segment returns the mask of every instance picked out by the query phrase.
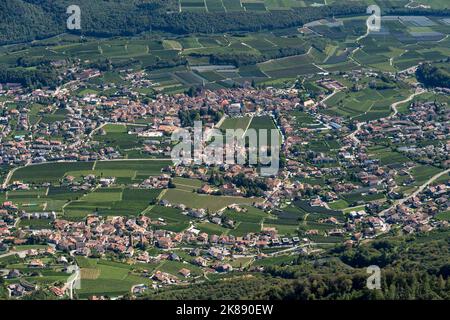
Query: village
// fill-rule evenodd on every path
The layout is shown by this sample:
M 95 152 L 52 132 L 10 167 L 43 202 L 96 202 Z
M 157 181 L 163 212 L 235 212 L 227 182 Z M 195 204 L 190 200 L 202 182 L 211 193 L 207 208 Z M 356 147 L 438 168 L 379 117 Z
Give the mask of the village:
M 400 231 L 406 234 L 448 227 L 448 222 L 437 218 L 440 212 L 448 212 L 450 205 L 449 155 L 450 147 L 450 110 L 447 105 L 434 101 L 406 101 L 408 113 L 403 115 L 393 108 L 394 114 L 374 120 L 357 122 L 324 111 L 330 108 L 327 103 L 333 96 L 348 88 L 332 75 L 321 75 L 314 83 L 323 88 L 325 93 L 313 97 L 301 88 L 279 89 L 271 88 L 255 89 L 250 86 L 213 91 L 203 90 L 192 96 L 185 94 L 166 95 L 158 94 L 153 98 L 144 98 L 129 88 L 117 88 L 117 94 L 109 97 L 90 94 L 75 96 L 70 93 L 84 86 L 86 81 L 100 76 L 101 72 L 95 69 L 81 70 L 75 68 L 68 71 L 74 80 L 54 90 L 38 89 L 30 92 L 16 84 L 8 83 L 0 86 L 1 131 L 0 164 L 5 168 L 2 191 L 5 195 L 0 210 L 0 256 L 14 251 L 24 244 L 50 245 L 42 252 L 30 250 L 26 253 L 29 268 L 46 268 L 41 256 L 49 255 L 65 265 L 78 263 L 75 257 L 118 260 L 134 264 L 158 264 L 166 260 L 185 264 L 173 274 L 159 270 L 136 272 L 139 276 L 153 281 L 154 287 L 193 281 L 199 276 L 192 276 L 192 265 L 203 273 L 228 273 L 234 270 L 258 270 L 263 267 L 252 267 L 253 261 L 279 255 L 320 251 L 320 244 L 331 239 L 350 247 L 383 234 Z M 257 167 L 236 164 L 213 167 L 205 165 L 167 165 L 153 175 L 143 174 L 140 181 L 127 180 L 111 171 L 105 176 L 96 176 L 94 168 L 98 162 L 145 158 L 167 160 L 174 145 L 169 136 L 180 127 L 192 129 L 194 121 L 202 121 L 204 128 L 241 129 L 245 132 L 250 127 L 278 130 L 282 142 L 280 170 L 272 177 L 261 177 Z M 213 210 L 207 207 L 195 207 L 156 197 L 150 205 L 176 209 L 190 220 L 187 228 L 179 231 L 169 231 L 165 219 L 146 216 L 147 204 L 132 216 L 98 215 L 98 209 L 87 210 L 83 219 L 67 219 L 63 211 L 51 210 L 32 211 L 7 196 L 15 192 L 24 192 L 44 188 L 47 194 L 55 184 L 72 192 L 82 192 L 76 201 L 97 190 L 120 187 L 167 191 L 178 187 L 177 178 L 196 180 L 200 184 L 191 191 L 193 196 L 239 197 L 252 199 L 246 207 L 235 203 Z M 53 182 L 44 178 L 32 183 L 15 179 L 15 170 L 45 164 L 93 162 L 92 173 L 65 173 L 62 179 Z M 227 233 L 239 224 L 223 212 L 232 212 L 245 216 L 248 205 L 268 215 L 272 224 L 265 225 L 262 219 L 260 229 L 236 236 Z M 9 285 L 10 295 L 18 297 L 37 289 L 27 282 Z M 134 87 L 148 87 L 149 83 L 142 71 L 126 75 Z M 380 75 L 369 72 L 340 75 L 341 79 L 375 78 Z M 21 226 L 22 221 L 49 221 L 48 227 L 35 229 Z M 196 226 L 205 224 L 218 226 L 227 232 L 203 232 Z M 23 278 L 19 270 L 6 270 L 6 278 Z M 54 295 L 63 296 L 67 287 L 51 286 Z M 282 219 L 294 221 L 294 229 L 283 230 Z M 147 285 L 133 286 L 133 292 L 138 293 L 149 289 Z M 193 258 L 188 262 L 175 252 L 181 252 Z M 233 261 L 244 258 L 247 263 L 237 266 Z M 415 87 L 416 94 L 422 94 L 421 88 Z M 156 254 L 150 254 L 149 249 L 157 249 Z

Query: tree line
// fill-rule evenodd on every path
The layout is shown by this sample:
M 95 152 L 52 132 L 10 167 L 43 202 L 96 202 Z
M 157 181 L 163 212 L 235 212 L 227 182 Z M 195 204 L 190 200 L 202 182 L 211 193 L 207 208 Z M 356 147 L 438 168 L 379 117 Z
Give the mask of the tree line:
M 447 65 L 447 68 L 442 65 L 437 65 L 428 63 L 424 63 L 417 68 L 416 75 L 418 80 L 428 87 L 441 87 L 450 88 L 450 69 Z
M 260 13 L 256 12 L 180 12 L 173 10 L 176 6 L 174 0 L 159 0 L 143 1 L 121 0 L 101 1 L 77 0 L 81 10 L 81 30 L 69 31 L 92 36 L 127 36 L 134 35 L 147 31 L 162 31 L 177 34 L 206 33 L 220 33 L 232 31 L 258 31 L 262 29 L 274 29 L 298 26 L 311 21 L 327 17 L 365 14 L 365 6 L 354 6 L 338 5 L 295 9 L 281 12 L 277 11 Z M 66 8 L 73 3 L 68 0 L 55 1 L 47 0 L 9 0 L 0 4 L 0 44 L 26 41 L 41 39 L 65 32 L 67 19 Z

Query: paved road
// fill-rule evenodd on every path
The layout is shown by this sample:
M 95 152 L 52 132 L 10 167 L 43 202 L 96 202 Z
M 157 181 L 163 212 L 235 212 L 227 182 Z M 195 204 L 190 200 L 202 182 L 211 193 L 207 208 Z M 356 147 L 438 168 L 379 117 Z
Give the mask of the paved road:
M 415 97 L 424 93 L 427 92 L 425 89 L 419 89 L 414 93 L 412 94 L 407 98 L 401 101 L 396 102 L 391 105 L 391 109 L 395 112 L 393 114 L 388 117 L 389 118 L 396 116 L 398 113 L 397 106 L 410 101 Z
M 398 205 L 401 205 L 410 199 L 416 196 L 420 193 L 430 184 L 444 175 L 450 173 L 450 168 L 446 170 L 441 172 L 435 175 L 429 179 L 423 184 L 414 192 L 410 195 L 406 197 L 396 201 L 394 203 L 392 206 L 384 210 L 379 213 L 380 216 L 384 215 L 385 213 L 394 208 Z
M 19 167 L 16 167 L 9 171 L 9 172 L 2 185 L 2 188 L 5 189 L 8 185 L 11 178 L 13 174 Z
M 397 115 L 398 111 L 397 106 L 410 101 L 415 97 L 424 93 L 428 91 L 426 90 L 421 88 L 416 91 L 416 92 L 412 94 L 407 98 L 403 100 L 391 104 L 391 109 L 393 110 L 393 114 L 389 115 L 388 117 L 383 119 L 389 119 Z M 365 122 L 358 122 L 356 126 L 357 126 L 357 129 L 349 135 L 347 137 L 353 140 L 359 145 L 360 141 L 356 136 L 359 131 L 360 131 L 362 126 Z
M 356 137 L 357 133 L 361 130 L 361 128 L 364 123 L 365 122 L 358 122 L 356 125 L 357 127 L 358 128 L 349 135 L 347 137 L 355 141 L 356 144 L 360 144 L 360 140 Z

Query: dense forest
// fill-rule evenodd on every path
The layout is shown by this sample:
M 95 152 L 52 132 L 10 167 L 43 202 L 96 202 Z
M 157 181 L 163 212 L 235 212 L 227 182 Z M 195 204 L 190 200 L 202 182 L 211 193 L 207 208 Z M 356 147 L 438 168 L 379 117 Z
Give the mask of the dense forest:
M 450 65 L 448 60 L 444 66 L 444 64 L 438 65 L 430 64 L 428 63 L 420 65 L 416 73 L 418 80 L 428 87 L 443 87 L 450 88 Z
M 24 86 L 30 88 L 35 88 L 48 87 L 53 88 L 57 86 L 59 82 L 58 75 L 56 70 L 50 66 L 41 67 L 35 70 L 31 69 L 18 68 L 12 69 L 5 68 L 0 65 L 0 83 L 19 83 Z
M 284 12 L 267 12 L 263 13 L 247 12 L 212 13 L 206 12 L 173 12 L 176 1 L 170 0 L 153 0 L 149 3 L 135 0 L 122 0 L 100 1 L 80 0 L 78 2 L 81 9 L 81 32 L 86 35 L 101 36 L 125 36 L 151 30 L 159 30 L 179 34 L 185 34 L 197 32 L 206 33 L 233 31 L 256 31 L 264 28 L 269 29 L 295 26 L 310 21 L 325 17 L 356 14 L 364 14 L 365 6 L 331 6 L 315 8 L 306 8 Z M 63 0 L 56 2 L 48 0 L 11 0 L 0 3 L 0 43 L 24 41 L 42 38 L 61 33 L 66 31 L 66 9 L 72 2 L 67 0 Z
M 225 13 L 205 12 L 178 12 L 178 0 L 100 0 L 96 1 L 86 0 L 78 0 L 77 2 L 81 9 L 81 31 L 75 31 L 85 35 L 100 36 L 126 36 L 133 35 L 146 31 L 162 31 L 178 34 L 201 33 L 219 33 L 233 31 L 257 31 L 263 29 L 272 29 L 296 26 L 322 18 L 337 16 L 366 14 L 366 5 L 338 5 L 292 9 L 288 11 L 256 12 L 229 12 Z M 36 39 L 40 39 L 66 32 L 66 21 L 69 16 L 66 12 L 67 7 L 74 3 L 70 0 L 53 1 L 49 0 L 9 0 L 0 2 L 0 44 L 28 41 Z M 432 14 L 449 15 L 448 11 L 421 10 L 386 8 L 387 12 L 391 14 L 424 14 Z
M 163 291 L 149 293 L 144 299 L 294 299 L 309 300 L 332 299 L 450 299 L 450 263 L 448 259 L 450 247 L 450 236 L 448 231 L 438 231 L 427 235 L 412 236 L 390 240 L 378 240 L 350 249 L 343 246 L 332 249 L 325 255 L 318 257 L 300 255 L 293 263 L 275 265 L 265 268 L 264 272 L 248 274 L 226 280 L 208 282 L 181 288 L 174 288 Z M 368 275 L 366 268 L 372 264 L 381 267 L 381 290 L 369 290 L 366 285 Z

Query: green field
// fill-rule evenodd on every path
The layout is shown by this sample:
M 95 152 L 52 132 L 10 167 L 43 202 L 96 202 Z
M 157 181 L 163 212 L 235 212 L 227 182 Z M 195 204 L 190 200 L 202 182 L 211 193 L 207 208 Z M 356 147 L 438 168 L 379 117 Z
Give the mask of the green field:
M 241 129 L 245 131 L 249 125 L 251 118 L 247 117 L 238 117 L 234 118 L 226 118 L 225 120 L 220 127 L 220 129 L 224 130 L 229 129 L 238 130 L 236 129 Z
M 256 130 L 258 140 L 258 144 L 259 148 L 262 148 L 272 146 L 272 130 L 274 130 L 274 137 L 278 137 L 279 146 L 281 146 L 281 142 L 282 136 L 275 124 L 273 118 L 269 116 L 263 116 L 259 117 L 253 117 L 251 122 L 249 128 L 250 129 Z M 266 130 L 266 134 L 264 134 L 264 130 Z M 264 138 L 266 139 L 264 142 Z
M 443 220 L 450 221 L 450 209 L 449 211 L 441 212 L 436 215 L 436 218 L 439 220 Z
M 91 170 L 94 162 L 62 162 L 60 163 L 43 163 L 45 164 L 32 165 L 20 168 L 14 172 L 11 181 L 21 181 L 27 183 L 57 182 L 65 176 L 66 172 L 73 171 Z
M 222 196 L 204 195 L 195 193 L 180 189 L 169 189 L 162 198 L 174 204 L 183 204 L 190 208 L 204 208 L 209 210 L 213 212 L 220 210 L 231 204 L 252 204 L 256 202 L 260 202 L 263 200 L 259 198 L 230 197 L 232 196 Z
M 108 188 L 104 189 L 99 189 L 67 204 L 64 209 L 64 213 L 68 218 L 79 219 L 89 214 L 96 213 L 105 216 L 136 216 L 143 212 L 149 205 L 155 202 L 161 191 L 160 190 L 132 189 L 127 188 L 123 189 L 119 188 Z
M 368 121 L 386 117 L 391 113 L 390 105 L 395 102 L 403 100 L 409 95 L 408 90 L 401 89 L 395 90 L 393 89 L 379 90 L 367 88 L 358 92 L 346 91 L 339 92 L 325 102 L 329 108 L 325 112 L 329 114 L 336 115 L 360 121 Z
M 114 297 L 128 293 L 133 285 L 140 284 L 148 284 L 148 280 L 140 276 L 132 271 L 132 266 L 126 264 L 104 260 L 100 260 L 83 258 L 78 258 L 77 260 L 81 267 L 81 272 L 82 276 L 81 283 L 81 289 L 75 291 L 80 298 L 85 299 L 94 295 Z
M 157 175 L 161 173 L 161 169 L 173 163 L 168 160 L 121 160 L 117 161 L 107 161 L 87 162 L 67 162 L 47 163 L 22 167 L 15 171 L 10 181 L 22 181 L 28 183 L 41 183 L 48 182 L 53 184 L 59 181 L 68 175 L 79 177 L 92 174 L 98 177 L 114 177 L 125 178 L 119 181 L 131 183 L 131 180 L 142 180 L 152 175 Z
M 156 205 L 150 211 L 146 212 L 146 216 L 151 217 L 149 218 L 163 220 L 165 224 L 158 227 L 164 230 L 167 230 L 175 232 L 180 232 L 186 229 L 189 225 L 190 218 L 182 214 L 180 210 L 175 208 L 167 207 Z

